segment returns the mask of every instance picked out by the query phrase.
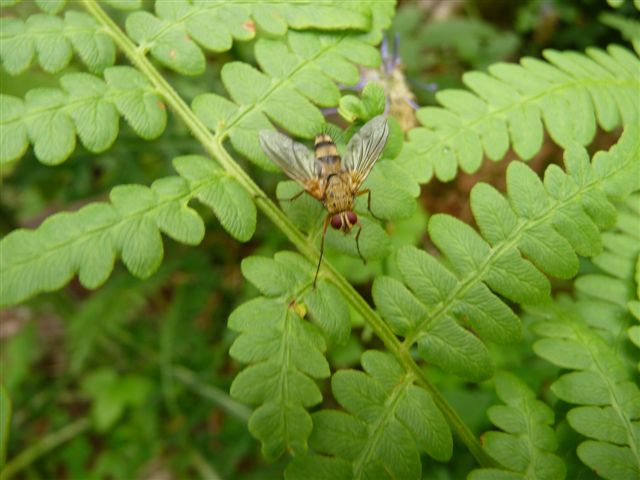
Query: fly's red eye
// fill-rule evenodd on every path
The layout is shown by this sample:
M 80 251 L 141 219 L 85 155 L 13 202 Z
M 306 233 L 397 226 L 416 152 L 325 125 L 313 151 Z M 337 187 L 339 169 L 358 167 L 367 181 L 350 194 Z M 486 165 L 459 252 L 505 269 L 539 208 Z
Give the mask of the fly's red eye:
M 357 222 L 357 215 L 354 213 L 356 212 L 348 211 L 346 214 L 347 219 L 350 225 L 355 225 Z
M 330 222 L 332 227 L 335 229 L 341 229 L 342 225 L 342 220 L 340 215 L 338 214 L 339 215 L 335 215 L 332 217 Z

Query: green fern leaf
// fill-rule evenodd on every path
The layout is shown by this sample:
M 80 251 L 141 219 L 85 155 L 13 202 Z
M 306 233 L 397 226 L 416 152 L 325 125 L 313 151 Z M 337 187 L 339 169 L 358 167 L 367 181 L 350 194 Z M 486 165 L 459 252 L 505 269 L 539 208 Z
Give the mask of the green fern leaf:
M 29 145 L 29 141 L 25 124 L 22 121 L 25 109 L 24 102 L 14 97 L 0 94 L 0 164 L 7 162 L 20 157 L 25 153 Z
M 74 50 L 92 72 L 99 73 L 115 63 L 115 45 L 109 36 L 99 28 L 98 23 L 87 14 L 69 10 L 63 18 L 47 14 L 34 14 L 25 21 L 15 18 L 5 17 L 0 20 L 0 57 L 3 67 L 13 76 L 25 71 L 31 64 L 36 53 L 40 64 L 47 72 L 56 73 L 68 65 Z M 52 10 L 59 10 L 54 4 Z
M 321 456 L 316 455 L 296 458 L 287 469 L 287 478 L 307 478 L 311 469 L 320 466 L 320 473 L 313 478 L 421 478 L 420 452 L 424 451 L 437 460 L 445 461 L 451 456 L 452 448 L 451 433 L 442 415 L 427 392 L 413 384 L 413 380 L 389 354 L 376 351 L 368 351 L 363 354 L 362 362 L 365 372 L 350 370 L 339 371 L 332 377 L 332 388 L 335 398 L 350 414 L 334 410 L 323 410 L 313 415 L 314 430 L 309 443 Z
M 36 3 L 41 10 L 47 13 L 52 14 L 56 14 L 60 12 L 64 8 L 66 4 L 66 0 L 36 0 Z
M 590 439 L 579 444 L 577 452 L 581 460 L 604 478 L 613 479 L 636 478 L 640 472 L 640 456 L 638 452 L 640 419 L 640 393 L 626 365 L 637 360 L 625 353 L 623 333 L 626 329 L 632 342 L 634 327 L 628 328 L 629 303 L 638 299 L 637 286 L 634 282 L 640 249 L 640 220 L 639 195 L 635 194 L 618 207 L 619 215 L 614 229 L 603 234 L 604 251 L 592 260 L 604 273 L 591 273 L 580 276 L 575 282 L 576 302 L 563 295 L 543 310 L 532 309 L 535 321 L 532 326 L 535 333 L 544 338 L 534 343 L 534 350 L 539 356 L 564 369 L 575 370 L 563 375 L 551 385 L 551 389 L 560 398 L 569 403 L 579 405 L 567 412 L 568 423 L 579 433 Z
M 150 85 L 141 74 L 131 67 L 110 67 L 105 72 L 106 82 L 92 75 L 81 73 L 63 75 L 60 80 L 63 90 L 40 88 L 28 91 L 24 101 L 10 96 L 0 95 L 0 154 L 0 163 L 14 161 L 25 153 L 29 140 L 33 144 L 36 157 L 43 163 L 50 165 L 59 164 L 68 158 L 76 146 L 76 132 L 86 148 L 93 152 L 101 152 L 109 148 L 116 139 L 119 128 L 119 112 L 142 138 L 149 139 L 157 138 L 163 131 L 166 125 L 166 110 Z
M 630 41 L 640 39 L 640 24 L 636 21 L 634 19 L 611 13 L 606 12 L 598 16 L 599 21 L 606 25 L 616 29 L 620 31 L 624 38 Z
M 556 365 L 577 371 L 565 374 L 552 384 L 552 391 L 561 399 L 572 404 L 583 405 L 568 411 L 567 418 L 572 428 L 591 439 L 579 444 L 578 455 L 583 462 L 605 479 L 636 478 L 640 472 L 640 457 L 637 452 L 640 403 L 640 392 L 613 348 L 609 345 L 576 314 L 587 309 L 577 309 L 576 304 L 565 298 L 560 298 L 554 306 L 546 306 L 546 318 L 537 321 L 533 326 L 535 333 L 546 338 L 537 341 L 533 346 L 537 354 Z M 543 317 L 535 312 L 538 319 Z
M 133 12 L 126 20 L 127 33 L 144 49 L 165 66 L 184 74 L 195 75 L 203 73 L 205 65 L 205 57 L 203 49 L 216 52 L 230 50 L 234 40 L 245 41 L 253 39 L 257 31 L 276 36 L 285 35 L 290 28 L 298 30 L 364 30 L 375 31 L 380 37 L 380 31 L 388 26 L 395 2 L 389 1 L 373 3 L 359 2 L 346 4 L 332 0 L 316 6 L 293 2 L 235 3 L 188 2 L 184 0 L 175 0 L 170 2 L 155 2 L 155 15 L 147 12 Z M 314 88 L 312 76 L 307 73 L 298 77 L 298 82 L 307 81 L 307 88 Z M 351 55 L 358 58 L 358 52 L 354 51 Z
M 242 262 L 243 275 L 265 295 L 242 305 L 231 314 L 228 327 L 241 333 L 231 347 L 230 354 L 239 361 L 252 364 L 237 376 L 231 387 L 232 396 L 245 402 L 259 405 L 249 420 L 250 431 L 263 443 L 263 452 L 267 458 L 277 458 L 286 450 L 299 454 L 305 452 L 312 427 L 311 417 L 306 409 L 320 402 L 322 398 L 320 391 L 312 379 L 329 377 L 329 366 L 323 355 L 326 346 L 322 331 L 335 342 L 344 343 L 349 336 L 348 309 L 346 303 L 335 288 L 320 279 L 316 289 L 311 289 L 314 267 L 296 253 L 278 252 L 273 260 L 260 257 L 249 257 Z M 312 319 L 322 330 L 305 320 L 307 308 Z M 262 321 L 255 323 L 257 317 Z
M 223 82 L 234 102 L 214 94 L 204 94 L 193 99 L 192 108 L 201 121 L 221 139 L 229 137 L 234 148 L 256 164 L 266 169 L 275 169 L 260 147 L 257 140 L 259 130 L 272 128 L 269 119 L 292 133 L 305 138 L 311 138 L 323 129 L 324 119 L 320 111 L 311 101 L 323 106 L 336 106 L 339 97 L 333 80 L 349 85 L 359 82 L 359 69 L 351 62 L 356 61 L 368 66 L 376 66 L 380 60 L 377 50 L 361 40 L 352 36 L 293 32 L 287 34 L 287 44 L 278 41 L 259 39 L 256 45 L 256 58 L 264 73 L 244 63 L 234 62 L 225 65 L 221 73 Z M 363 55 L 355 58 L 351 55 L 355 49 Z M 296 112 L 295 116 L 289 115 L 292 110 Z
M 552 453 L 557 447 L 557 439 L 552 428 L 554 420 L 553 410 L 535 398 L 534 392 L 514 375 L 501 372 L 496 375 L 495 379 L 497 395 L 507 404 L 492 406 L 487 412 L 490 420 L 503 431 L 491 431 L 484 434 L 484 449 L 504 466 L 508 471 L 493 469 L 480 469 L 472 471 L 468 477 L 469 480 L 508 479 L 545 479 L 554 480 L 566 478 L 565 465 L 559 457 Z
M 81 284 L 88 288 L 96 288 L 105 282 L 112 270 L 116 255 L 120 253 L 127 268 L 136 276 L 146 278 L 156 271 L 162 259 L 163 249 L 160 231 L 178 241 L 192 245 L 200 243 L 204 235 L 204 223 L 198 214 L 186 205 L 193 196 L 211 207 L 225 229 L 240 241 L 246 241 L 252 236 L 256 225 L 256 209 L 252 199 L 235 179 L 204 157 L 187 156 L 174 159 L 174 165 L 182 177 L 169 177 L 157 180 L 150 188 L 139 185 L 120 186 L 113 189 L 110 196 L 111 203 L 93 203 L 73 213 L 60 213 L 50 217 L 36 230 L 17 229 L 3 238 L 0 244 L 0 305 L 15 304 L 39 292 L 59 289 L 77 273 Z
M 484 238 L 469 226 L 447 215 L 434 215 L 429 222 L 430 237 L 445 257 L 442 262 L 413 247 L 401 247 L 395 259 L 402 281 L 379 278 L 374 283 L 373 296 L 378 309 L 393 331 L 404 338 L 405 346 L 417 344 L 419 356 L 453 373 L 474 379 L 486 378 L 491 375 L 492 368 L 488 353 L 480 339 L 506 343 L 518 338 L 520 329 L 517 317 L 491 290 L 520 304 L 539 303 L 548 298 L 550 287 L 544 273 L 569 279 L 577 273 L 576 249 L 594 255 L 598 253 L 597 246 L 585 247 L 593 236 L 600 240 L 598 227 L 610 224 L 616 212 L 609 199 L 621 199 L 640 188 L 640 143 L 637 126 L 628 126 L 618 144 L 608 152 L 598 152 L 590 164 L 586 151 L 577 145 L 568 149 L 565 156 L 567 173 L 556 167 L 548 170 L 542 183 L 525 164 L 513 162 L 507 170 L 507 199 L 488 185 L 477 184 L 471 192 L 471 206 Z M 577 222 L 590 226 L 584 230 L 564 235 Z M 471 327 L 480 338 L 465 329 Z M 628 229 L 634 229 L 633 222 L 628 221 Z M 579 220 L 567 222 L 569 216 Z M 619 301 L 625 306 L 628 298 Z
M 101 0 L 106 4 L 116 9 L 121 10 L 139 10 L 142 6 L 142 0 Z
M 620 125 L 633 124 L 640 116 L 640 102 L 637 92 L 640 88 L 640 61 L 637 56 L 619 46 L 611 46 L 607 52 L 596 49 L 587 50 L 587 55 L 571 52 L 544 51 L 544 55 L 550 63 L 526 57 L 518 65 L 498 63 L 489 67 L 489 73 L 471 72 L 464 75 L 463 81 L 475 93 L 453 90 L 438 92 L 435 96 L 443 107 L 428 107 L 418 110 L 417 117 L 424 127 L 410 130 L 408 144 L 400 155 L 406 161 L 408 156 L 419 155 L 421 169 L 426 169 L 424 180 L 429 181 L 432 170 L 439 179 L 445 181 L 454 178 L 457 166 L 470 174 L 479 168 L 483 153 L 492 160 L 502 159 L 511 144 L 517 155 L 526 160 L 532 158 L 542 146 L 543 125 L 556 143 L 565 148 L 576 142 L 582 145 L 590 143 L 595 133 L 596 123 L 609 132 Z

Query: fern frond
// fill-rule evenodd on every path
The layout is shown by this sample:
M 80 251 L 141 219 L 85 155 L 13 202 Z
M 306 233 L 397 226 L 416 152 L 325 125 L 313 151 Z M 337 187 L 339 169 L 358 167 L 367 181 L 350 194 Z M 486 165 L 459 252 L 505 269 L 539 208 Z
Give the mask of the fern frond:
M 54 14 L 58 13 L 63 10 L 67 4 L 67 0 L 35 0 L 35 2 L 41 10 L 47 13 Z M 101 0 L 101 2 L 119 10 L 133 10 L 140 9 L 142 5 L 142 0 Z M 22 0 L 10 0 L 8 3 L 12 6 L 22 2 Z
M 293 2 L 264 2 L 244 3 L 174 0 L 170 2 L 160 1 L 155 2 L 155 15 L 147 12 L 134 12 L 126 19 L 127 34 L 162 64 L 180 73 L 194 75 L 203 73 L 205 68 L 205 55 L 203 50 L 218 52 L 229 50 L 234 40 L 245 41 L 253 39 L 256 35 L 256 29 L 268 35 L 284 36 L 289 29 L 302 30 L 308 29 L 323 30 L 350 30 L 369 31 L 373 29 L 373 17 L 384 8 L 388 17 L 381 27 L 388 26 L 393 9 L 394 1 L 378 2 L 378 6 L 371 2 L 355 2 L 347 3 L 331 0 L 315 5 Z
M 86 73 L 72 73 L 61 77 L 62 90 L 50 88 L 39 88 L 28 91 L 24 100 L 8 95 L 0 95 L 0 164 L 12 161 L 22 156 L 31 142 L 37 158 L 43 163 L 49 165 L 59 164 L 68 158 L 76 147 L 76 133 L 85 147 L 92 152 L 102 152 L 109 148 L 116 139 L 119 129 L 119 114 L 123 116 L 136 133 L 146 139 L 156 138 L 164 131 L 166 124 L 166 112 L 165 107 L 147 80 L 134 68 L 123 66 L 107 68 L 104 73 L 105 80 Z
M 598 17 L 599 21 L 606 25 L 619 31 L 624 38 L 632 43 L 636 52 L 640 52 L 640 22 L 631 18 L 628 18 L 620 15 L 606 12 L 602 14 Z
M 112 40 L 93 18 L 87 14 L 75 11 L 67 11 L 63 19 L 52 14 L 33 14 L 25 21 L 18 18 L 4 17 L 0 19 L 0 57 L 3 66 L 11 75 L 16 75 L 28 69 L 36 55 L 39 64 L 47 72 L 56 73 L 68 65 L 72 58 L 73 50 L 93 73 L 101 73 L 104 69 L 113 65 L 115 61 L 115 46 Z M 51 2 L 41 2 L 46 4 Z
M 640 131 L 636 125 L 627 127 L 619 143 L 608 152 L 599 152 L 590 164 L 586 151 L 578 146 L 570 147 L 565 154 L 566 173 L 556 166 L 548 167 L 543 183 L 524 163 L 512 162 L 507 171 L 508 200 L 487 184 L 477 184 L 471 192 L 471 207 L 482 234 L 453 217 L 441 214 L 432 216 L 428 226 L 431 239 L 444 255 L 445 261 L 441 262 L 425 252 L 412 247 L 402 247 L 397 254 L 397 265 L 403 282 L 387 277 L 376 277 L 373 288 L 373 298 L 381 315 L 396 334 L 402 336 L 407 349 L 415 343 L 422 358 L 450 372 L 477 380 L 489 377 L 492 371 L 490 357 L 480 338 L 501 343 L 513 342 L 519 335 L 520 327 L 517 317 L 495 293 L 520 304 L 537 303 L 548 298 L 550 288 L 545 273 L 562 278 L 572 278 L 578 271 L 578 255 L 593 256 L 600 252 L 601 244 L 599 229 L 614 223 L 616 212 L 609 200 L 622 198 L 640 188 Z
M 539 356 L 564 369 L 574 370 L 563 375 L 551 385 L 551 390 L 562 400 L 578 406 L 568 412 L 567 419 L 572 428 L 589 439 L 578 446 L 577 452 L 580 459 L 604 478 L 611 479 L 637 478 L 640 473 L 640 393 L 631 373 L 630 363 L 637 361 L 637 356 L 630 356 L 624 342 L 626 330 L 633 341 L 635 327 L 628 328 L 630 317 L 628 309 L 638 298 L 636 271 L 640 249 L 640 195 L 636 194 L 620 205 L 615 228 L 602 234 L 604 251 L 592 260 L 604 273 L 581 275 L 575 282 L 576 300 L 564 295 L 542 308 L 528 308 L 535 320 L 531 329 L 539 336 L 544 338 L 535 342 L 534 350 Z
M 536 399 L 534 392 L 516 376 L 505 372 L 501 372 L 495 375 L 495 383 L 497 395 L 507 405 L 498 405 L 490 407 L 487 413 L 493 424 L 504 431 L 489 431 L 483 435 L 483 448 L 508 470 L 488 469 L 472 470 L 467 480 L 519 479 L 562 480 L 566 475 L 566 468 L 561 459 L 553 453 L 557 447 L 557 439 L 553 429 L 554 417 L 553 410 L 544 403 Z
M 39 292 L 56 290 L 64 285 L 77 273 L 81 284 L 88 288 L 95 288 L 105 282 L 112 270 L 116 255 L 120 255 L 124 263 L 133 275 L 142 278 L 148 277 L 157 270 L 164 254 L 160 231 L 178 241 L 192 245 L 198 244 L 204 236 L 204 224 L 197 212 L 186 205 L 194 197 L 211 208 L 226 230 L 238 240 L 245 241 L 252 237 L 256 224 L 256 210 L 253 200 L 237 180 L 222 170 L 213 162 L 200 156 L 185 156 L 174 159 L 174 166 L 181 176 L 168 177 L 155 181 L 151 186 L 129 185 L 115 187 L 110 194 L 111 203 L 92 203 L 73 213 L 59 213 L 48 218 L 35 230 L 17 229 L 0 240 L 0 305 L 15 304 Z
M 458 167 L 471 174 L 479 168 L 484 155 L 493 160 L 500 160 L 511 146 L 518 156 L 526 160 L 531 158 L 541 149 L 545 128 L 556 143 L 565 148 L 575 142 L 586 146 L 593 138 L 597 124 L 608 132 L 619 126 L 637 122 L 640 116 L 640 58 L 620 46 L 610 46 L 607 53 L 596 48 L 587 50 L 587 54 L 547 50 L 543 53 L 549 63 L 531 57 L 521 60 L 520 65 L 500 63 L 489 66 L 488 73 L 472 72 L 463 75 L 463 81 L 474 93 L 461 90 L 445 90 L 435 95 L 442 107 L 428 107 L 418 110 L 417 116 L 424 127 L 410 130 L 408 142 L 400 156 L 413 166 L 429 173 L 433 170 L 437 178 L 444 181 L 454 178 Z
M 374 351 L 366 351 L 361 358 L 364 372 L 352 370 L 341 370 L 332 377 L 332 390 L 335 398 L 350 414 L 335 410 L 325 410 L 312 414 L 314 429 L 309 445 L 319 454 L 296 457 L 286 471 L 286 478 L 347 479 L 378 478 L 392 478 L 413 479 L 422 478 L 420 454 L 425 452 L 438 461 L 447 461 L 452 453 L 452 438 L 448 425 L 427 391 L 413 384 L 415 378 L 404 370 L 390 354 Z
M 545 311 L 533 310 L 534 318 L 538 319 L 532 326 L 534 333 L 545 338 L 534 343 L 534 350 L 538 355 L 556 365 L 573 371 L 562 376 L 552 384 L 551 389 L 561 400 L 578 406 L 568 412 L 567 419 L 572 428 L 589 439 L 579 445 L 577 451 L 579 458 L 604 478 L 613 480 L 636 479 L 640 474 L 640 391 L 620 358 L 614 345 L 610 345 L 584 321 L 602 322 L 603 318 L 597 318 L 600 312 L 592 309 L 592 303 L 575 302 L 566 297 L 561 297 L 553 304 L 545 305 Z
M 629 327 L 626 322 L 627 312 L 639 319 L 640 291 L 640 195 L 636 194 L 619 206 L 615 228 L 603 234 L 604 251 L 591 260 L 603 273 L 591 273 L 582 275 L 575 281 L 575 288 L 581 305 L 590 305 L 580 313 L 592 328 L 596 328 L 611 344 L 623 338 L 626 329 L 630 340 L 640 347 L 640 329 L 637 325 Z M 598 318 L 592 318 L 588 311 L 597 312 Z M 621 353 L 625 351 L 624 347 L 620 349 Z M 637 360 L 629 359 L 631 363 Z
M 290 31 L 286 41 L 260 39 L 256 44 L 255 55 L 262 72 L 243 62 L 232 62 L 225 64 L 221 72 L 222 80 L 232 100 L 213 94 L 204 94 L 196 97 L 192 103 L 193 110 L 203 123 L 214 132 L 220 140 L 228 137 L 236 150 L 261 167 L 271 170 L 275 168 L 258 144 L 258 130 L 273 128 L 269 119 L 293 134 L 310 139 L 319 132 L 324 124 L 324 117 L 315 104 L 325 107 L 337 105 L 341 96 L 335 82 L 351 85 L 357 83 L 360 77 L 356 62 L 368 66 L 377 66 L 380 61 L 379 52 L 357 36 Z
M 259 405 L 250 417 L 249 430 L 261 441 L 264 455 L 270 459 L 277 458 L 286 450 L 296 454 L 303 454 L 307 448 L 307 441 L 312 429 L 311 417 L 306 410 L 322 401 L 320 390 L 312 379 L 326 378 L 330 375 L 329 365 L 323 354 L 326 348 L 324 333 L 334 343 L 345 343 L 350 332 L 349 314 L 346 302 L 332 285 L 323 280 L 319 281 L 315 289 L 311 288 L 314 274 L 314 267 L 299 255 L 289 252 L 279 252 L 271 259 L 260 257 L 249 257 L 242 262 L 243 275 L 265 295 L 252 300 L 238 307 L 229 318 L 228 327 L 242 334 L 234 342 L 230 350 L 231 356 L 242 362 L 251 364 L 236 377 L 231 387 L 231 396 L 246 403 Z M 314 323 L 304 320 L 308 312 Z

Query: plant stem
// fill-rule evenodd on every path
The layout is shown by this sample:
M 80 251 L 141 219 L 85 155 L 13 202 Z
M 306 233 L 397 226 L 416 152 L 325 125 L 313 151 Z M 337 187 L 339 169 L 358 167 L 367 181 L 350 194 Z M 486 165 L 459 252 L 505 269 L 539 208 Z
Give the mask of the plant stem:
M 225 392 L 208 384 L 203 383 L 193 372 L 183 367 L 177 366 L 170 369 L 170 374 L 199 395 L 212 401 L 233 416 L 247 423 L 251 414 L 251 410 L 244 405 L 234 400 Z
M 313 242 L 305 236 L 267 196 L 253 180 L 231 157 L 222 144 L 223 138 L 216 136 L 206 127 L 148 59 L 94 0 L 82 0 L 84 7 L 99 22 L 132 63 L 154 86 L 167 103 L 188 127 L 197 140 L 201 142 L 207 152 L 215 158 L 226 172 L 233 176 L 254 198 L 258 207 L 287 237 L 292 244 L 308 259 L 313 263 L 318 261 L 319 253 Z M 329 262 L 324 261 L 323 276 L 333 283 L 364 319 L 406 370 L 414 375 L 418 384 L 428 390 L 456 433 L 482 467 L 492 467 L 497 465 L 495 461 L 485 453 L 475 436 L 436 388 L 429 382 L 421 368 L 414 361 L 388 326 L 342 275 Z
M 1 480 L 8 480 L 14 475 L 31 464 L 39 457 L 45 454 L 89 429 L 91 421 L 87 418 L 82 418 L 56 431 L 49 434 L 42 438 L 36 443 L 27 448 L 6 464 L 5 468 L 0 473 Z

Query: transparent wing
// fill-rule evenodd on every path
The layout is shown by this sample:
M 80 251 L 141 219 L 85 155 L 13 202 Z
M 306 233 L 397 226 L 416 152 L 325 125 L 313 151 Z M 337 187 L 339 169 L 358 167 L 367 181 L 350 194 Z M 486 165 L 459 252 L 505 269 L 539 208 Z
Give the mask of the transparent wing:
M 359 132 L 352 137 L 347 146 L 345 155 L 343 161 L 344 170 L 352 173 L 351 177 L 356 188 L 362 184 L 380 156 L 388 138 L 389 130 L 386 118 L 380 115 L 373 118 L 362 127 Z
M 271 160 L 277 165 L 290 177 L 298 182 L 304 188 L 309 190 L 310 184 L 318 181 L 320 172 L 313 154 L 307 147 L 294 141 L 289 137 L 276 131 L 266 130 L 259 131 L 259 142 L 262 148 Z

